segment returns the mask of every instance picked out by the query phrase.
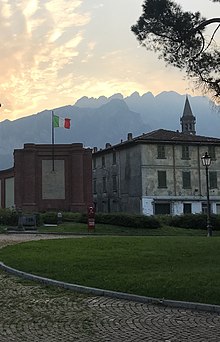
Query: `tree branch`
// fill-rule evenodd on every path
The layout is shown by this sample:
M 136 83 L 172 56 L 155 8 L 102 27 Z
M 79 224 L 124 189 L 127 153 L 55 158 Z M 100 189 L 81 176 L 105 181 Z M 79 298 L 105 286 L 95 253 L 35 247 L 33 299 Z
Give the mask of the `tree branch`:
M 220 18 L 217 17 L 215 18 L 208 19 L 202 22 L 196 27 L 192 30 L 194 32 L 199 31 L 209 25 L 213 23 L 220 23 Z

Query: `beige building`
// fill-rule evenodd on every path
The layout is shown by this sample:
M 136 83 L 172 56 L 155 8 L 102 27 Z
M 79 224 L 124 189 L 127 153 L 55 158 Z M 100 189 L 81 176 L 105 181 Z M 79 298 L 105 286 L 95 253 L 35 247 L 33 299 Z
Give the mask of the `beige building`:
M 131 133 L 127 135 L 127 140 L 113 146 L 106 144 L 106 148 L 102 150 L 93 149 L 93 199 L 98 212 L 122 212 L 139 213 L 147 215 L 164 214 L 201 213 L 207 210 L 206 196 L 206 184 L 205 169 L 202 165 L 201 158 L 206 152 L 211 156 L 212 162 L 209 168 L 209 176 L 211 211 L 215 213 L 220 213 L 220 139 L 196 135 L 195 124 L 195 118 L 192 113 L 188 99 L 186 99 L 183 115 L 180 120 L 183 132 L 159 129 L 133 138 Z

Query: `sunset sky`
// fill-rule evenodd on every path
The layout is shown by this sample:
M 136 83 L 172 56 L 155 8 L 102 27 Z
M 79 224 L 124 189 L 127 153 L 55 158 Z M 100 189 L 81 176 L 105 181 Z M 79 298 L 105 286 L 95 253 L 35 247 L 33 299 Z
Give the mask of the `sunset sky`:
M 142 11 L 142 0 L 11 0 L 2 0 L 0 4 L 0 35 L 1 39 L 0 52 L 1 59 L 0 68 L 0 103 L 2 103 L 0 121 L 7 118 L 12 120 L 41 111 L 75 103 L 81 96 L 98 97 L 102 95 L 109 96 L 119 92 L 126 96 L 136 91 L 142 94 L 150 91 L 155 95 L 163 91 L 173 90 L 183 94 L 188 93 L 195 95 L 199 92 L 193 92 L 193 84 L 185 79 L 184 74 L 171 67 L 167 68 L 163 61 L 159 61 L 153 53 L 148 52 L 140 46 L 130 28 L 138 19 Z M 219 4 L 214 4 L 207 0 L 178 0 L 184 9 L 195 11 L 199 9 L 206 18 L 212 17 L 219 13 Z

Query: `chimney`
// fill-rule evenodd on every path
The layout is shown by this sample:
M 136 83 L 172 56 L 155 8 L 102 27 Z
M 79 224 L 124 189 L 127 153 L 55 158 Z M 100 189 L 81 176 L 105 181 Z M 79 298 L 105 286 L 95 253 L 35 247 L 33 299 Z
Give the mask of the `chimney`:
M 105 146 L 106 149 L 111 147 L 111 144 L 110 143 L 106 143 Z
M 98 148 L 97 147 L 93 147 L 93 151 L 95 154 L 98 150 Z
M 127 140 L 132 140 L 132 133 L 128 133 L 127 138 Z

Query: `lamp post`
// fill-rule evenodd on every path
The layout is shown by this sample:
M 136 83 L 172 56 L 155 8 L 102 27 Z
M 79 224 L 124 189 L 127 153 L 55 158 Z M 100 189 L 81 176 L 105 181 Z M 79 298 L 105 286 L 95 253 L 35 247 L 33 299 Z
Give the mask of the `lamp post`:
M 207 236 L 210 237 L 212 236 L 212 228 L 210 218 L 210 206 L 209 189 L 209 178 L 208 169 L 211 164 L 211 158 L 208 154 L 207 151 L 204 156 L 201 157 L 203 167 L 204 166 L 205 166 L 206 174 L 206 179 L 207 197 Z

